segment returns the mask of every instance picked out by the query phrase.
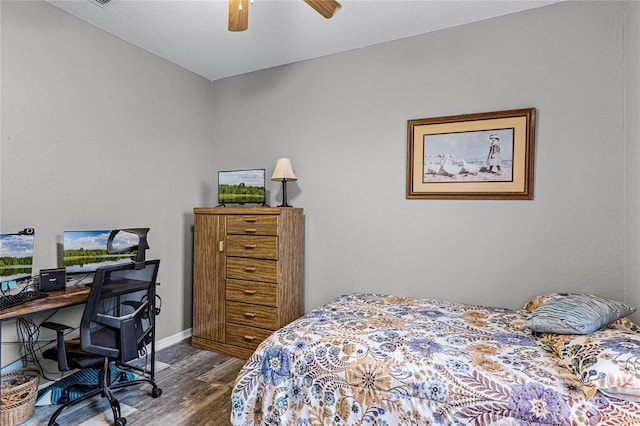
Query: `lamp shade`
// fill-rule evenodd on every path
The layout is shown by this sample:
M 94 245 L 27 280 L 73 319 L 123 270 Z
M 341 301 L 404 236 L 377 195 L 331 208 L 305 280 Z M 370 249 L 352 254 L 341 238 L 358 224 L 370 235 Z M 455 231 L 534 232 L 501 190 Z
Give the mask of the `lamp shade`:
M 290 158 L 279 158 L 277 161 L 274 172 L 270 180 L 277 181 L 296 181 L 297 178 L 292 168 Z

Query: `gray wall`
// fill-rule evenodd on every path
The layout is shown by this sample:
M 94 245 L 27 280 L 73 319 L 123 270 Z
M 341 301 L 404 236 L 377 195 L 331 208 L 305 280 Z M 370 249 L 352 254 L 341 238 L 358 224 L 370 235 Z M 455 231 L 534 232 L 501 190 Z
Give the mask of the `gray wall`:
M 640 166 L 640 107 L 640 2 L 634 1 L 627 3 L 625 42 L 625 77 L 626 85 L 625 108 L 625 137 L 626 141 L 625 164 L 626 175 L 625 180 L 625 191 L 627 203 L 623 216 L 625 220 L 626 249 L 625 254 L 625 300 L 640 308 Z M 634 319 L 640 320 L 640 313 L 636 313 Z
M 567 2 L 327 57 L 225 79 L 214 82 L 214 168 L 267 167 L 270 173 L 278 156 L 290 157 L 300 180 L 288 186 L 292 205 L 305 207 L 306 225 L 305 302 L 308 309 L 344 292 L 365 291 L 447 299 L 475 303 L 519 307 L 530 296 L 547 291 L 586 291 L 618 299 L 625 298 L 625 54 L 624 47 L 625 3 Z M 405 200 L 407 119 L 522 108 L 537 107 L 535 174 L 535 199 L 531 201 Z M 272 204 L 280 202 L 279 186 L 272 182 Z M 638 290 L 633 290 L 629 301 L 639 305 Z M 630 145 L 637 144 L 637 136 L 630 135 Z
M 64 230 L 150 226 L 148 258 L 161 258 L 159 294 L 163 297 L 163 312 L 158 319 L 159 337 L 169 336 L 191 327 L 191 309 L 192 207 L 207 202 L 213 174 L 211 162 L 212 157 L 211 82 L 108 34 L 44 2 L 21 2 L 1 1 L 2 126 L 1 133 L 1 232 L 15 232 L 25 227 L 36 228 L 35 265 L 37 269 L 58 266 L 58 249 Z M 3 344 L 3 365 L 15 358 L 8 355 L 12 348 Z M 10 340 L 14 325 L 5 326 L 4 340 Z

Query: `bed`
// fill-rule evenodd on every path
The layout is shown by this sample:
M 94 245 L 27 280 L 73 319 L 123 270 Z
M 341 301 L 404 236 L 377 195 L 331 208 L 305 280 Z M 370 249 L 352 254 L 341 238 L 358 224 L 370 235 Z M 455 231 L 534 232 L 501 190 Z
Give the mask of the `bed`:
M 579 334 L 558 330 L 538 330 L 545 319 L 542 311 L 569 295 L 554 293 L 530 299 L 522 310 L 470 305 L 445 301 L 372 294 L 349 294 L 337 298 L 275 332 L 259 346 L 240 371 L 231 394 L 231 423 L 236 426 L 263 425 L 459 425 L 640 425 L 640 341 L 638 326 L 625 318 L 634 309 L 622 309 L 598 319 L 595 330 Z M 555 314 L 563 315 L 575 309 L 555 306 Z

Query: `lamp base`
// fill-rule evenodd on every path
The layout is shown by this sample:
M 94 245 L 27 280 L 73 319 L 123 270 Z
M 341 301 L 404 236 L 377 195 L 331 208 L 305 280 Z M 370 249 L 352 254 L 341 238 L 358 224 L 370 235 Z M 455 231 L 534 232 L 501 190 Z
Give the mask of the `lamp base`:
M 277 206 L 280 207 L 293 207 L 287 203 L 287 197 L 286 184 L 286 180 L 284 179 L 283 178 L 282 183 L 283 201 L 281 205 Z

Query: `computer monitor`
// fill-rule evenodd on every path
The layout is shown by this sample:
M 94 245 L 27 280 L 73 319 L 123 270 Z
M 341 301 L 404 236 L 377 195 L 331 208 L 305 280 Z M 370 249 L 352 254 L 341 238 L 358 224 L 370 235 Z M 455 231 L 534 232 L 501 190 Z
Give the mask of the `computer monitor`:
M 118 232 L 109 244 L 109 238 L 112 232 L 111 230 L 75 230 L 63 232 L 63 265 L 67 274 L 82 274 L 93 273 L 99 267 L 122 263 L 130 263 L 136 261 L 138 248 L 139 236 L 133 233 L 122 231 Z
M 20 233 L 6 234 L 0 234 L 0 282 L 6 282 L 23 280 L 32 277 L 33 258 L 35 234 L 33 230 L 29 228 Z

